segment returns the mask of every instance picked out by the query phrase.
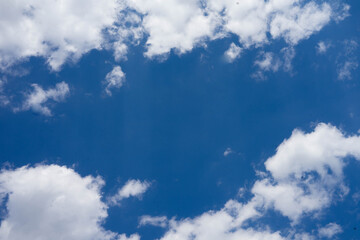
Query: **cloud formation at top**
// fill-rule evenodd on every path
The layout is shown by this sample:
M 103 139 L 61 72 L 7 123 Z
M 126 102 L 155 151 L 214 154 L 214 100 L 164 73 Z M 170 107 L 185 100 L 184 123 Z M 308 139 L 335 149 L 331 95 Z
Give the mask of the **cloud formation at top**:
M 93 49 L 100 49 L 104 40 L 102 31 L 107 27 L 109 27 L 115 22 L 118 10 L 120 6 L 116 0 L 104 1 L 99 1 L 93 0 L 87 1 L 77 1 L 71 0 L 59 1 L 53 0 L 49 1 L 43 0 L 21 0 L 19 1 L 0 1 L 0 35 L 2 36 L 0 40 L 0 67 L 5 68 L 18 61 L 26 59 L 30 57 L 42 57 L 46 59 L 51 69 L 57 71 L 67 59 L 76 60 L 86 53 Z
M 247 0 L 243 1 L 217 0 L 186 0 L 148 1 L 140 0 L 78 1 L 70 0 L 60 1 L 52 0 L 48 1 L 23 1 L 0 1 L 0 68 L 4 70 L 14 64 L 32 57 L 44 57 L 52 70 L 58 71 L 66 61 L 77 61 L 81 56 L 94 49 L 108 48 L 114 50 L 114 55 L 117 60 L 126 58 L 128 46 L 142 38 L 146 38 L 146 49 L 145 56 L 150 58 L 169 54 L 172 50 L 180 54 L 190 51 L 195 47 L 205 45 L 208 41 L 226 37 L 232 34 L 238 37 L 239 43 L 244 47 L 263 45 L 268 43 L 273 39 L 283 38 L 287 43 L 293 45 L 322 29 L 331 19 L 340 20 L 348 8 L 344 7 L 340 10 L 335 6 L 325 2 L 321 3 L 311 0 L 307 1 L 293 0 Z

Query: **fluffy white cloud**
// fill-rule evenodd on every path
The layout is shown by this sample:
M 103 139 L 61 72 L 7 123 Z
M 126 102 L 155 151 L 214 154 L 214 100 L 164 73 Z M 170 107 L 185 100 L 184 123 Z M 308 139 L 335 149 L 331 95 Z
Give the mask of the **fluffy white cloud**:
M 79 0 L 81 1 L 67 0 L 60 1 L 52 0 L 20 0 L 18 1 L 0 1 L 0 35 L 2 36 L 0 40 L 0 67 L 5 68 L 17 61 L 25 59 L 32 56 L 40 56 L 45 58 L 53 70 L 59 70 L 61 66 L 67 59 L 76 60 L 86 53 L 93 49 L 100 49 L 103 42 L 103 36 L 102 31 L 113 24 L 121 7 L 116 0 L 103 1 L 91 0 Z
M 112 70 L 112 71 L 107 74 L 104 81 L 105 89 L 106 94 L 110 96 L 112 95 L 111 89 L 114 88 L 121 88 L 125 82 L 126 80 L 125 74 L 122 70 L 120 66 L 115 66 Z
M 254 201 L 244 205 L 232 200 L 231 199 L 225 206 L 224 208 L 218 211 L 209 211 L 193 219 L 186 219 L 179 221 L 171 220 L 169 224 L 169 229 L 161 239 L 162 240 L 191 240 L 189 239 L 198 240 L 202 239 L 213 240 L 219 240 L 217 239 L 230 240 L 240 239 L 259 240 L 265 239 L 274 240 L 281 240 L 286 239 L 281 236 L 279 232 L 271 232 L 270 230 L 264 229 L 241 228 L 241 225 L 250 218 L 259 215 L 254 208 Z
M 330 223 L 323 227 L 318 230 L 320 238 L 321 237 L 323 237 L 330 238 L 330 239 L 337 234 L 341 233 L 342 231 L 342 230 L 341 226 L 335 223 Z
M 231 43 L 230 47 L 229 48 L 224 54 L 226 61 L 230 62 L 230 63 L 237 59 L 238 57 L 239 59 L 242 49 L 242 48 L 238 46 L 234 43 Z
M 17 240 L 30 239 L 45 240 L 49 239 L 58 240 L 68 239 L 69 240 L 108 240 L 122 239 L 140 240 L 136 234 L 129 238 L 106 230 L 101 226 L 107 216 L 107 205 L 101 201 L 101 189 L 105 182 L 99 177 L 94 177 L 90 176 L 82 177 L 73 170 L 69 168 L 56 165 L 41 165 L 34 167 L 24 167 L 13 170 L 2 170 L 0 174 L 0 197 L 6 202 L 7 214 L 1 222 L 0 229 L 0 239 L 5 240 Z
M 14 111 L 18 111 L 31 110 L 38 113 L 42 114 L 46 116 L 50 116 L 52 115 L 51 111 L 47 105 L 48 101 L 51 100 L 55 102 L 60 102 L 65 100 L 69 93 L 69 88 L 68 84 L 64 82 L 61 82 L 56 84 L 55 88 L 50 88 L 47 90 L 45 90 L 40 86 L 36 84 L 32 84 L 34 90 L 25 96 L 26 98 L 21 108 L 14 109 Z
M 323 3 L 320 5 L 313 1 L 309 2 L 301 7 L 302 1 L 281 1 L 269 1 L 274 4 L 278 4 L 282 7 L 277 11 L 281 12 L 275 15 L 270 24 L 270 31 L 271 35 L 275 38 L 282 37 L 288 42 L 292 44 L 297 44 L 301 40 L 307 38 L 315 32 L 319 31 L 325 25 L 330 21 L 332 12 L 331 6 L 327 3 Z M 288 4 L 283 5 L 284 3 Z
M 343 158 L 350 156 L 360 160 L 360 136 L 346 136 L 339 130 L 335 127 L 325 124 L 319 124 L 313 132 L 307 134 L 295 129 L 290 138 L 284 141 L 277 149 L 276 154 L 265 162 L 265 166 L 271 177 L 256 182 L 252 190 L 255 195 L 263 197 L 266 205 L 279 211 L 285 216 L 296 222 L 305 214 L 318 211 L 329 206 L 332 202 L 334 195 L 340 198 L 349 191 L 343 182 L 343 168 L 345 164 Z
M 118 189 L 117 193 L 113 196 L 109 198 L 109 203 L 113 205 L 117 205 L 120 204 L 120 201 L 127 198 L 132 197 L 141 197 L 147 190 L 150 186 L 150 183 L 146 181 L 134 180 L 130 180 L 126 182 L 126 183 L 122 188 Z
M 166 240 L 174 239 L 181 240 L 222 239 L 226 240 L 239 239 L 282 239 L 311 240 L 316 238 L 309 233 L 283 232 L 284 236 L 265 227 L 261 228 L 251 228 L 248 220 L 255 221 L 265 215 L 268 209 L 274 209 L 290 219 L 294 223 L 301 220 L 306 213 L 316 213 L 333 203 L 334 199 L 338 199 L 348 192 L 343 182 L 343 177 L 344 158 L 351 156 L 360 160 L 360 136 L 348 136 L 335 127 L 330 125 L 321 123 L 310 134 L 295 129 L 290 138 L 280 144 L 274 156 L 270 157 L 265 163 L 266 173 L 261 174 L 262 179 L 257 180 L 252 189 L 253 196 L 246 204 L 235 200 L 229 200 L 223 209 L 207 212 L 197 217 L 179 220 L 171 219 L 168 225 L 168 230 L 161 239 Z M 334 224 L 330 224 L 318 230 L 320 237 L 329 237 L 341 232 L 341 226 Z
M 203 44 L 203 40 L 212 39 L 217 38 L 216 32 L 216 28 L 221 24 L 221 20 L 217 14 L 209 11 L 204 7 L 205 2 L 194 0 L 165 0 L 167 1 L 158 0 L 154 1 L 138 0 L 128 1 L 129 6 L 136 10 L 138 12 L 143 15 L 142 25 L 149 36 L 147 40 L 148 49 L 145 55 L 149 57 L 166 54 L 170 52 L 173 48 L 180 53 L 184 53 L 193 49 L 193 47 L 199 44 Z
M 205 46 L 208 41 L 232 35 L 236 35 L 244 48 L 266 44 L 273 39 L 282 38 L 288 43 L 293 45 L 319 31 L 332 19 L 339 21 L 345 18 L 349 9 L 348 4 L 340 8 L 330 3 L 319 3 L 314 0 L 244 0 L 240 1 L 226 0 L 157 0 L 153 1 L 139 0 L 110 0 L 103 2 L 92 0 L 66 0 L 62 1 L 50 0 L 34 0 L 6 1 L 2 0 L 0 6 L 0 69 L 5 69 L 17 62 L 27 59 L 32 56 L 45 58 L 53 71 L 58 71 L 67 60 L 76 61 L 84 54 L 94 49 L 112 49 L 116 60 L 126 59 L 129 44 L 138 44 L 140 40 L 146 38 L 146 45 L 147 49 L 145 53 L 146 57 L 165 56 L 173 50 L 180 54 L 190 51 L 197 46 Z M 230 60 L 238 55 L 240 49 L 232 46 L 227 54 Z
M 240 43 L 246 47 L 253 45 L 261 45 L 269 42 L 268 33 L 273 38 L 283 38 L 290 44 L 296 44 L 301 40 L 307 38 L 315 32 L 319 31 L 330 21 L 333 14 L 332 8 L 330 4 L 326 3 L 319 4 L 314 1 L 282 0 L 272 0 L 268 1 L 260 0 L 233 1 L 229 0 L 209 0 L 205 1 L 191 0 L 181 1 L 177 0 L 165 1 L 160 0 L 149 2 L 142 0 L 130 1 L 129 6 L 136 10 L 144 16 L 143 23 L 144 30 L 149 34 L 147 41 L 148 49 L 146 56 L 151 57 L 168 53 L 173 49 L 180 53 L 188 52 L 194 47 L 198 45 L 203 45 L 209 40 L 227 36 L 229 33 L 237 35 Z

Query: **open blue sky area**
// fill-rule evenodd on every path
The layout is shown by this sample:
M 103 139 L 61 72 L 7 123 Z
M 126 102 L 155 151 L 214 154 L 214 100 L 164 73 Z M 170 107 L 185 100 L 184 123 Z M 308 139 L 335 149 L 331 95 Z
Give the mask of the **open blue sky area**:
M 294 0 L 218 1 L 176 0 L 162 1 L 128 0 L 90 1 L 0 0 L 0 164 L 0 240 L 32 239 L 105 240 L 137 240 L 141 239 L 182 240 L 271 240 L 360 239 L 360 106 L 360 45 L 360 2 L 355 0 Z

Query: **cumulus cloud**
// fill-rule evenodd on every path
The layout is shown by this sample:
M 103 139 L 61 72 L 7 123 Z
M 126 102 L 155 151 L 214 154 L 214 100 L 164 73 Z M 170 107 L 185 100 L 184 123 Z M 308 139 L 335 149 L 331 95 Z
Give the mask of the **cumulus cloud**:
M 112 205 L 119 205 L 121 200 L 131 197 L 141 197 L 147 190 L 150 186 L 150 183 L 146 181 L 134 180 L 130 180 L 126 182 L 126 183 L 122 188 L 118 189 L 117 193 L 113 196 L 109 198 L 109 203 Z
M 15 108 L 14 111 L 22 111 L 31 110 L 38 113 L 42 114 L 46 116 L 51 116 L 52 112 L 48 106 L 48 101 L 51 100 L 54 102 L 60 102 L 65 100 L 69 93 L 69 88 L 68 84 L 64 82 L 61 82 L 56 84 L 55 88 L 50 88 L 45 90 L 37 84 L 32 84 L 33 91 L 26 95 L 26 99 L 23 103 L 21 108 Z
M 320 237 L 325 237 L 330 239 L 337 234 L 341 233 L 342 231 L 342 230 L 341 226 L 335 223 L 330 223 L 323 227 L 318 230 L 318 232 Z
M 348 193 L 348 189 L 343 182 L 343 168 L 345 164 L 343 159 L 350 156 L 359 159 L 360 157 L 360 136 L 346 136 L 339 130 L 335 127 L 325 124 L 319 124 L 313 132 L 307 134 L 295 129 L 290 138 L 284 141 L 277 149 L 276 154 L 265 162 L 266 169 L 271 174 L 271 178 L 257 181 L 254 185 L 252 192 L 256 195 L 263 197 L 266 205 L 272 207 L 291 219 L 295 222 L 305 214 L 319 211 L 328 206 L 332 203 L 335 195 L 339 199 Z
M 232 35 L 237 36 L 240 44 L 246 48 L 252 46 L 257 46 L 269 43 L 273 39 L 283 38 L 287 43 L 294 45 L 320 30 L 333 19 L 339 21 L 345 18 L 349 9 L 348 5 L 342 7 L 329 3 L 319 3 L 313 0 L 304 1 L 292 0 L 272 0 L 268 1 L 260 0 L 245 1 L 215 0 L 170 0 L 164 1 L 126 0 L 122 1 L 112 0 L 101 2 L 94 0 L 80 0 L 48 1 L 23 0 L 19 1 L 0 1 L 0 19 L 2 23 L 0 27 L 0 68 L 4 70 L 15 63 L 25 60 L 31 57 L 42 57 L 46 59 L 52 70 L 58 71 L 67 60 L 74 61 L 93 49 L 109 48 L 113 50 L 115 59 L 119 60 L 126 59 L 129 44 L 138 44 L 141 39 L 146 40 L 146 50 L 145 55 L 150 58 L 169 54 L 172 50 L 180 54 L 187 52 L 198 46 L 205 46 L 208 41 Z
M 255 215 L 252 206 L 246 205 L 242 205 L 236 202 L 229 201 L 224 208 L 218 211 L 209 211 L 193 219 L 186 219 L 178 221 L 170 221 L 169 229 L 161 239 L 162 240 L 171 240 L 175 239 L 182 240 L 188 240 L 192 239 L 197 240 L 199 239 L 216 240 L 220 239 L 229 240 L 241 239 L 258 240 L 266 239 L 271 240 L 281 240 L 285 239 L 280 234 L 280 232 L 271 232 L 270 230 L 262 229 L 242 228 L 240 227 L 244 220 Z
M 143 15 L 142 25 L 148 34 L 146 56 L 150 57 L 167 54 L 174 48 L 180 54 L 190 51 L 197 45 L 204 44 L 204 40 L 213 39 L 217 38 L 217 28 L 221 23 L 221 19 L 216 12 L 208 11 L 206 7 L 202 3 L 206 4 L 205 2 L 190 0 L 178 0 L 156 1 L 137 0 L 133 1 L 129 1 L 129 6 L 138 12 Z
M 278 11 L 281 13 L 275 15 L 270 24 L 270 31 L 271 35 L 275 38 L 282 37 L 288 42 L 292 44 L 297 44 L 300 40 L 308 38 L 309 36 L 318 31 L 325 25 L 329 22 L 331 18 L 332 10 L 330 5 L 326 3 L 318 4 L 313 1 L 309 2 L 303 6 L 299 5 L 299 1 L 270 1 L 271 3 L 281 8 Z
M 2 170 L 0 174 L 0 196 L 5 203 L 7 212 L 6 216 L 2 219 L 0 227 L 0 239 L 9 240 L 37 239 L 42 240 L 48 239 L 59 240 L 65 239 L 72 240 L 91 240 L 95 239 L 104 240 L 123 240 L 128 239 L 135 240 L 139 240 L 138 235 L 132 235 L 129 239 L 125 236 L 103 229 L 102 224 L 107 217 L 107 205 L 101 201 L 101 189 L 105 182 L 99 177 L 94 177 L 90 176 L 82 177 L 72 169 L 56 165 L 40 165 L 35 167 L 30 167 L 26 166 L 13 170 Z
M 242 49 L 242 48 L 238 46 L 234 43 L 231 43 L 230 47 L 229 48 L 224 54 L 226 61 L 230 62 L 230 63 L 237 59 L 238 57 L 239 59 Z
M 168 230 L 160 240 L 176 239 L 181 240 L 214 239 L 251 239 L 255 240 L 266 239 L 284 239 L 307 240 L 314 239 L 314 236 L 308 233 L 291 231 L 285 232 L 273 231 L 267 226 L 253 228 L 249 221 L 253 222 L 266 215 L 267 210 L 275 210 L 290 220 L 292 224 L 296 224 L 304 217 L 312 213 L 310 217 L 329 206 L 335 201 L 340 199 L 349 191 L 344 183 L 343 169 L 345 165 L 345 158 L 350 157 L 360 160 L 360 136 L 352 135 L 347 135 L 332 125 L 320 123 L 311 133 L 305 133 L 299 130 L 294 130 L 290 138 L 283 141 L 277 149 L 276 153 L 265 161 L 266 172 L 254 184 L 251 190 L 253 195 L 248 202 L 242 203 L 236 200 L 229 200 L 221 210 L 211 210 L 196 217 L 177 220 L 171 219 L 168 223 Z M 319 236 L 324 237 L 330 237 L 341 232 L 341 226 L 332 223 L 318 230 Z
M 117 13 L 121 7 L 117 0 L 111 0 L 103 2 L 95 0 L 84 0 L 80 1 L 68 0 L 61 1 L 51 0 L 22 0 L 18 1 L 1 1 L 0 4 L 0 35 L 2 36 L 0 40 L 0 67 L 5 68 L 18 61 L 26 59 L 32 56 L 41 57 L 45 58 L 52 69 L 56 71 L 60 69 L 64 62 L 68 59 L 75 61 L 83 55 L 93 49 L 101 49 L 104 40 L 102 32 L 105 28 L 113 25 L 117 18 Z
M 149 57 L 166 54 L 173 49 L 180 53 L 184 53 L 199 45 L 205 45 L 207 40 L 221 38 L 231 34 L 238 36 L 239 42 L 246 47 L 265 44 L 271 40 L 267 36 L 269 33 L 272 39 L 282 38 L 291 45 L 297 44 L 300 40 L 305 39 L 323 28 L 331 19 L 333 15 L 331 4 L 325 3 L 319 4 L 314 1 L 307 1 L 305 4 L 303 1 L 287 0 L 281 1 L 277 0 L 265 1 L 261 0 L 247 1 L 210 0 L 206 1 L 193 1 L 189 0 L 185 1 L 173 0 L 164 2 L 162 1 L 157 1 L 150 3 L 143 0 L 131 1 L 129 5 L 144 16 L 143 25 L 145 30 L 148 34 L 147 45 L 148 49 L 145 55 Z
M 218 211 L 209 211 L 193 219 L 186 219 L 178 221 L 171 220 L 169 224 L 169 229 L 161 239 L 162 240 L 179 239 L 177 240 L 200 239 L 207 239 L 211 240 L 220 239 L 249 239 L 258 240 L 263 239 L 278 240 L 283 239 L 279 232 L 271 232 L 268 230 L 256 230 L 251 228 L 243 229 L 239 227 L 244 221 L 250 217 L 254 217 L 256 213 L 251 205 L 243 205 L 234 201 L 229 201 L 224 208 Z
M 111 96 L 112 94 L 111 89 L 114 88 L 121 88 L 125 82 L 126 80 L 125 74 L 122 70 L 120 66 L 115 66 L 112 70 L 111 72 L 110 72 L 106 75 L 104 83 L 105 87 L 105 91 L 108 96 Z

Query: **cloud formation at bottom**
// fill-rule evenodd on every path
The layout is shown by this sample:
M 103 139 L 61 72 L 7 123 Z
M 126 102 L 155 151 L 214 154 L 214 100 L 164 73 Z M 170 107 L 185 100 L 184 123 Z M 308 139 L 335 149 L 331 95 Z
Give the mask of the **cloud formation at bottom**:
M 155 217 L 147 216 L 140 219 L 140 226 L 149 224 L 166 228 L 166 232 L 160 240 L 236 240 L 240 239 L 255 240 L 281 240 L 285 239 L 306 240 L 317 238 L 331 238 L 342 231 L 341 227 L 334 222 L 318 228 L 309 233 L 285 231 L 281 229 L 273 230 L 268 226 L 262 225 L 260 220 L 269 210 L 273 210 L 286 217 L 293 226 L 299 223 L 306 216 L 313 215 L 320 212 L 345 196 L 349 190 L 344 181 L 343 169 L 346 164 L 344 159 L 350 157 L 360 160 L 360 136 L 354 135 L 350 136 L 345 134 L 337 128 L 331 125 L 320 123 L 311 133 L 305 133 L 299 130 L 294 130 L 290 138 L 283 141 L 278 147 L 274 156 L 268 158 L 265 164 L 266 171 L 261 173 L 251 189 L 252 197 L 246 202 L 240 202 L 236 200 L 229 200 L 222 209 L 208 211 L 197 217 L 177 220 L 173 217 L 170 221 L 165 217 Z M 99 177 L 90 176 L 82 177 L 72 169 L 55 165 L 39 165 L 34 167 L 25 166 L 14 170 L 3 170 L 0 174 L 0 196 L 6 205 L 7 213 L 0 226 L 0 239 L 8 240 L 33 239 L 106 240 L 119 239 L 123 240 L 128 239 L 137 240 L 141 237 L 135 233 L 129 237 L 105 230 L 102 225 L 107 216 L 108 205 L 101 200 L 103 196 L 100 191 L 105 182 Z M 146 182 L 136 184 L 126 184 L 137 188 L 128 192 L 142 194 L 148 186 Z
M 272 232 L 268 226 L 264 226 L 254 223 L 266 214 L 268 210 L 274 210 L 288 218 L 291 224 L 295 225 L 300 222 L 303 217 L 312 214 L 318 213 L 325 208 L 330 206 L 336 199 L 340 199 L 348 193 L 348 189 L 343 181 L 343 169 L 345 165 L 344 158 L 348 156 L 360 160 L 360 136 L 347 136 L 334 126 L 321 123 L 310 133 L 305 133 L 299 130 L 294 130 L 290 138 L 283 141 L 278 147 L 275 155 L 265 161 L 266 172 L 260 173 L 261 177 L 254 184 L 251 191 L 252 197 L 248 202 L 242 203 L 236 200 L 229 200 L 223 209 L 216 211 L 209 211 L 193 219 L 185 219 L 177 221 L 173 219 L 169 221 L 167 233 L 160 240 L 176 240 L 204 239 L 211 240 L 224 239 L 228 240 L 243 239 L 259 240 L 264 239 L 276 240 L 285 239 L 306 240 L 331 237 L 342 231 L 340 226 L 335 223 L 330 223 L 325 227 L 315 230 L 316 236 L 305 233 L 284 232 L 280 229 Z
M 2 220 L 0 228 L 0 239 L 5 240 L 15 240 L 32 239 L 45 240 L 49 239 L 56 240 L 64 239 L 73 240 L 84 240 L 97 239 L 101 240 L 128 239 L 124 234 L 119 234 L 103 229 L 102 224 L 108 215 L 107 212 L 108 206 L 101 200 L 102 196 L 100 191 L 104 184 L 104 182 L 101 177 L 94 177 L 90 176 L 82 177 L 72 169 L 63 166 L 53 165 L 39 165 L 34 167 L 25 166 L 14 170 L 3 170 L 0 175 L 0 196 L 6 203 L 7 213 L 6 217 Z M 132 235 L 130 239 L 139 239 L 138 235 Z

